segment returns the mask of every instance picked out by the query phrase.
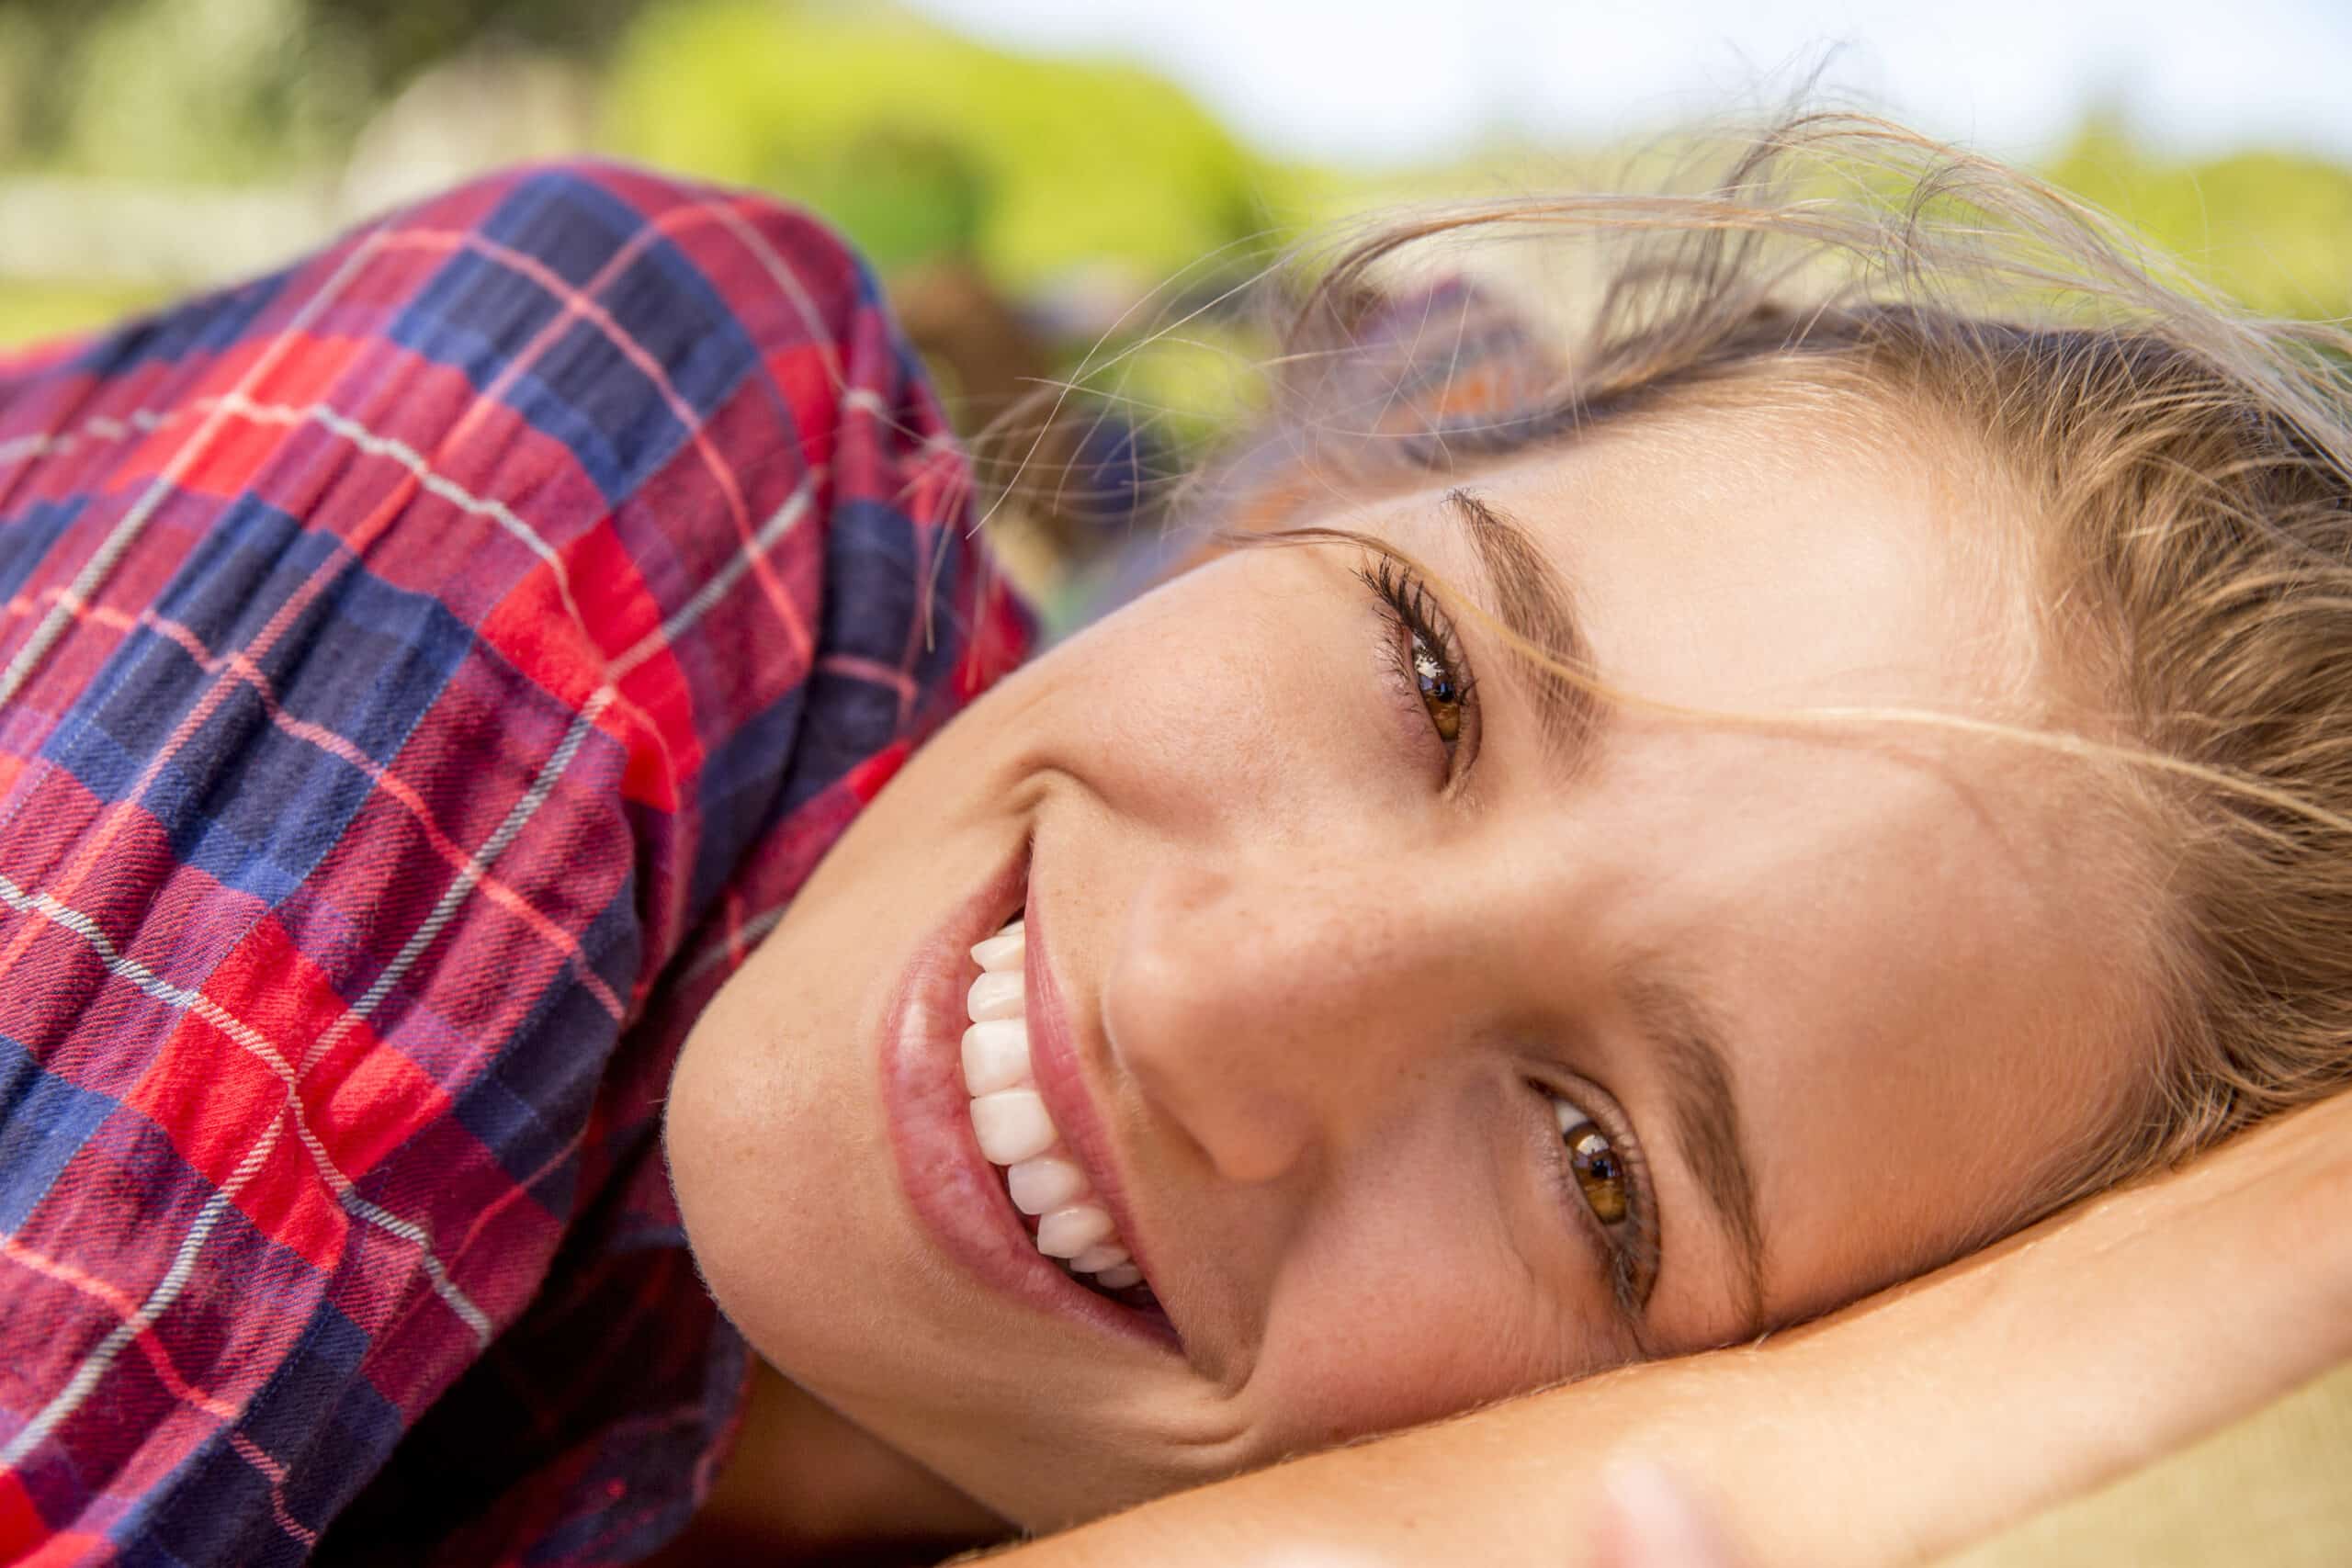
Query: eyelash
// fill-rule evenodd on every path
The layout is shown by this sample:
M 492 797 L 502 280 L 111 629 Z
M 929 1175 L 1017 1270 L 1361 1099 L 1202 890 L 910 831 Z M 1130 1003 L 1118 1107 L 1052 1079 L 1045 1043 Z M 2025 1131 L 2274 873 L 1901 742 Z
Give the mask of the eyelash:
M 1445 753 L 1451 775 L 1464 771 L 1476 755 L 1480 712 L 1476 697 L 1477 683 L 1452 623 L 1416 571 L 1389 557 L 1382 556 L 1370 568 L 1359 568 L 1355 574 L 1367 587 L 1397 632 L 1391 645 L 1393 665 L 1406 698 L 1422 707 Z M 1451 705 L 1459 710 L 1456 734 L 1446 736 L 1431 705 L 1433 682 L 1451 694 Z M 1467 759 L 1457 768 L 1454 763 L 1465 740 L 1469 742 Z M 1423 656 L 1433 669 L 1422 668 Z
M 1647 1168 L 1637 1141 L 1612 1111 L 1589 1111 L 1584 1102 L 1544 1081 L 1529 1080 L 1556 1126 L 1556 1106 L 1566 1106 L 1582 1125 L 1591 1128 L 1604 1139 L 1622 1169 L 1625 1211 L 1622 1220 L 1604 1221 L 1579 1180 L 1566 1128 L 1558 1129 L 1553 1136 L 1555 1173 L 1566 1201 L 1580 1213 L 1609 1258 L 1611 1283 L 1618 1300 L 1628 1314 L 1637 1314 L 1645 1287 L 1656 1268 L 1655 1235 L 1649 1221 Z

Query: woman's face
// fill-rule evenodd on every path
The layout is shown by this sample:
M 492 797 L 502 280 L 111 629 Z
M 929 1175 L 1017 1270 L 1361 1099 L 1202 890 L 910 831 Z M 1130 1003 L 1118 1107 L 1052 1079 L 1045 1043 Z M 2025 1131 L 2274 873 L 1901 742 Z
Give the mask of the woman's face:
M 2024 750 L 1913 727 L 1747 728 L 1582 707 L 1537 678 L 1472 614 L 1453 615 L 1357 547 L 1317 545 L 1233 553 L 1164 586 L 1014 675 L 957 718 L 858 818 L 688 1041 L 672 1093 L 667 1145 L 689 1235 L 718 1303 L 781 1372 L 1010 1519 L 1046 1528 L 1275 1457 L 1634 1359 L 1713 1345 L 1840 1303 L 1950 1255 L 2015 1208 L 2115 1104 L 2132 1061 L 2126 997 L 2140 951 L 2110 865 L 2066 816 L 2049 762 Z M 1918 451 L 1817 442 L 1784 414 L 1709 412 L 1615 426 L 1469 479 L 1314 518 L 1386 539 L 1623 691 L 1712 711 L 1896 705 L 1991 712 L 2031 661 L 2027 615 L 1962 538 L 1999 535 L 1976 497 Z M 1159 1314 L 1088 1290 L 1039 1253 L 973 1134 L 959 1056 L 973 943 L 1018 915 L 1027 935 L 985 1057 L 1008 1091 L 989 1140 L 1003 1160 L 1049 1139 L 1029 1191 L 1083 1184 L 1133 1253 Z

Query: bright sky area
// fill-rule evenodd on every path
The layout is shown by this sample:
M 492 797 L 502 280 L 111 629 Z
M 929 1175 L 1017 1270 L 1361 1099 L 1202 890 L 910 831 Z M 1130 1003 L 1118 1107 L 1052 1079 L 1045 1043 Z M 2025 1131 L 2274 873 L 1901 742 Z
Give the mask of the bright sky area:
M 1371 166 L 1439 160 L 1498 138 L 1601 141 L 1753 99 L 1757 82 L 1781 89 L 1836 45 L 1826 81 L 1929 132 L 2013 157 L 2046 150 L 2095 102 L 2119 107 L 2149 147 L 2196 156 L 2256 144 L 2352 158 L 2352 0 L 912 0 L 914 8 L 979 39 L 1035 52 L 1113 55 L 1149 64 L 1182 83 L 1245 138 L 1277 154 Z

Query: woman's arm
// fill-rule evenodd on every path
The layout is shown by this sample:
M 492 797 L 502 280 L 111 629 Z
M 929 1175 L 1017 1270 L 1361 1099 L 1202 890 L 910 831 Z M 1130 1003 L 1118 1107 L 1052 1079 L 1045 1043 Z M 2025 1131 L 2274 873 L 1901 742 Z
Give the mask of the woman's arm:
M 1621 1452 L 1652 1457 L 1691 1483 L 1756 1563 L 1876 1563 L 1931 1557 L 2126 1472 L 2302 1384 L 2352 1354 L 2352 1096 L 2262 1128 L 2181 1173 L 2098 1201 L 1916 1282 L 1769 1343 L 1636 1367 L 1413 1431 L 1185 1493 L 1013 1552 L 1021 1565 L 1283 1562 L 1282 1548 L 1318 1546 L 1340 1561 L 1575 1564 L 1591 1561 L 1605 1461 Z

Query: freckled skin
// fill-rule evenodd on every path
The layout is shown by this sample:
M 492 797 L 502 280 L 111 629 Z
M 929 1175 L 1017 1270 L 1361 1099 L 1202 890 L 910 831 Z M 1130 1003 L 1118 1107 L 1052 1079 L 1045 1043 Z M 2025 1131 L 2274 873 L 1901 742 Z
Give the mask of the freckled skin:
M 1527 682 L 1465 624 L 1480 705 L 1476 761 L 1449 793 L 1443 745 L 1346 550 L 1319 547 L 1246 551 L 1208 563 L 1062 645 L 976 703 L 915 759 L 849 831 L 687 1042 L 669 1106 L 668 1149 L 689 1233 L 718 1302 L 784 1375 L 1007 1519 L 1048 1528 L 1281 1455 L 1742 1332 L 1738 1262 L 1678 1145 L 1668 1085 L 1612 984 L 1631 957 L 1669 954 L 1733 1024 L 1729 1064 L 1769 1248 L 1762 1286 L 1768 1320 L 1840 1303 L 1951 1251 L 2098 1121 L 2136 1059 L 2115 1007 L 2139 961 L 2132 925 L 2107 902 L 2114 866 L 2077 835 L 2044 760 L 1918 729 L 1828 735 L 1619 714 L 1583 765 L 1563 776 L 1537 745 Z M 1479 494 L 1531 528 L 1574 593 L 1602 678 L 1662 701 L 1736 713 L 1873 705 L 1985 710 L 1987 649 L 2016 649 L 2023 610 L 1965 574 L 1943 476 L 1898 446 L 1825 453 L 1765 414 L 1698 413 L 1616 428 L 1474 478 Z M 1033 834 L 1032 891 L 1088 1079 L 1186 1360 L 1161 1356 L 1005 1299 L 945 1259 L 898 1191 L 874 1061 L 882 1016 L 916 942 Z M 1347 506 L 1319 519 L 1389 537 L 1457 584 L 1476 581 L 1476 558 L 1441 519 L 1440 488 Z M 1644 1160 L 1579 1182 L 1531 1063 L 1623 1112 Z M 1639 1323 L 1618 1318 L 1602 1235 L 1620 1202 L 1656 1215 L 1663 1263 Z

